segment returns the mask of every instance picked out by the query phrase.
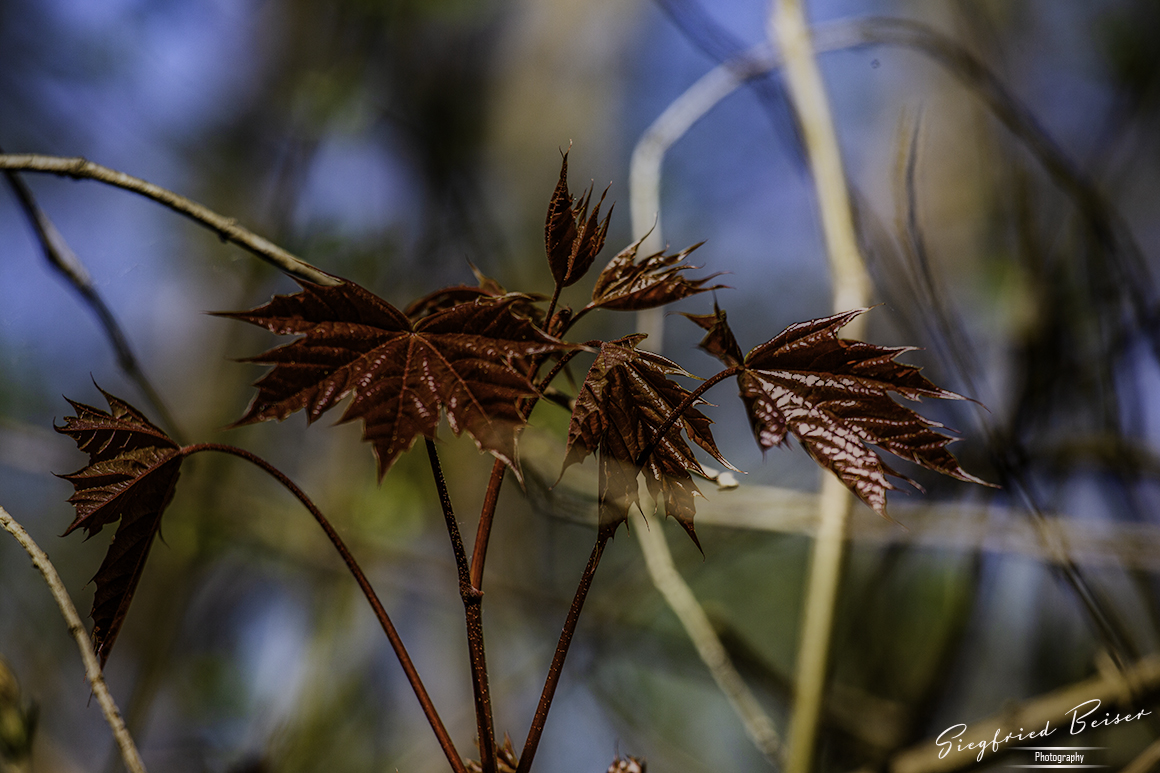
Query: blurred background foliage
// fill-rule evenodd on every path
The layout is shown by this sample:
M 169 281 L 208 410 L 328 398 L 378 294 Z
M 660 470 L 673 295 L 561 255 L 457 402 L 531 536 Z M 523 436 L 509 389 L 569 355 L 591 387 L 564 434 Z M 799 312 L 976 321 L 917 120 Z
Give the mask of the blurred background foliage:
M 879 45 L 822 55 L 878 301 L 871 338 L 926 347 L 906 357 L 939 383 L 981 401 L 923 409 L 964 433 L 956 449 L 970 471 L 1005 485 L 991 492 L 909 471 L 929 489 L 893 505 L 909 533 L 859 508 L 838 620 L 834 674 L 820 763 L 828 771 L 882 764 L 902 748 L 1092 674 L 1109 653 L 1129 663 L 1158 648 L 1160 353 L 1155 265 L 1160 249 L 1160 7 L 1151 1 L 811 2 L 816 23 L 885 14 L 928 23 L 985 62 L 1051 140 L 1072 182 L 1005 127 L 955 72 L 914 50 Z M 473 281 L 468 260 L 511 289 L 551 291 L 542 249 L 543 214 L 568 143 L 573 189 L 612 182 L 611 250 L 629 242 L 626 181 L 632 145 L 666 105 L 717 62 L 761 41 L 768 7 L 756 0 L 586 0 L 204 0 L 0 0 L 0 141 L 6 151 L 85 156 L 204 202 L 326 270 L 356 280 L 399 306 L 442 285 Z M 316 527 L 285 492 L 234 459 L 199 457 L 188 464 L 107 675 L 154 771 L 441 771 L 446 765 L 373 619 Z M 28 185 L 87 266 L 187 439 L 241 444 L 280 465 L 329 513 L 376 584 L 463 753 L 475 727 L 454 571 L 425 459 L 405 456 L 379 486 L 357 426 L 306 428 L 303 419 L 232 430 L 260 370 L 232 360 L 266 348 L 269 336 L 202 312 L 246 308 L 295 286 L 266 265 L 148 202 L 96 184 L 27 176 Z M 829 314 L 829 285 L 811 184 L 777 77 L 766 77 L 732 94 L 672 149 L 663 168 L 664 241 L 677 248 L 707 239 L 694 261 L 730 275 L 718 298 L 746 349 L 795 321 Z M 619 748 L 661 771 L 766 770 L 646 574 L 634 539 L 614 541 L 595 585 L 537 762 L 547 771 L 601 771 Z M 52 476 L 79 468 L 83 459 L 50 426 L 69 410 L 61 395 L 98 404 L 92 382 L 141 405 L 89 311 L 45 264 L 15 199 L 0 197 L 0 501 L 50 553 L 83 611 L 108 537 L 58 539 L 70 519 L 69 484 Z M 708 495 L 717 517 L 699 529 L 706 557 L 674 538 L 675 557 L 761 701 L 784 730 L 809 540 L 788 526 L 775 492 L 815 490 L 819 473 L 800 450 L 759 455 L 729 386 L 713 391 L 721 450 L 747 474 L 739 491 Z M 592 534 L 585 494 L 543 490 L 554 478 L 566 416 L 544 405 L 534 446 L 544 481 L 504 490 L 488 570 L 486 620 L 498 729 L 522 739 Z M 4 753 L 14 770 L 117 770 L 119 763 L 56 608 L 17 545 L 0 539 L 0 657 L 4 657 Z M 470 536 L 490 462 L 449 433 L 442 446 L 455 502 Z M 1070 584 L 1041 548 L 1003 540 L 1036 512 L 1069 525 L 1076 562 Z M 1113 768 L 1123 765 L 1160 734 L 1146 722 L 1090 736 Z M 670 317 L 663 351 L 706 376 L 715 366 L 694 348 L 701 330 Z M 595 320 L 577 336 L 626 334 L 631 317 Z M 711 301 L 702 296 L 680 306 L 703 314 Z M 583 304 L 583 282 L 564 301 Z

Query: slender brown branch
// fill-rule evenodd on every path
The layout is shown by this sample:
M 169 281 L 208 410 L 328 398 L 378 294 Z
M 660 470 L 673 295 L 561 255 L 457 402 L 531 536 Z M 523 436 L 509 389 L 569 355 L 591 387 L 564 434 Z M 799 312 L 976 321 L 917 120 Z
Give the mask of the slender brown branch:
M 480 515 L 470 566 L 470 584 L 476 590 L 481 592 L 484 567 L 491 530 L 506 467 L 503 462 L 496 460 L 492 470 Z M 573 350 L 562 355 L 549 372 L 536 386 L 537 391 L 543 392 L 570 360 L 584 350 Z M 526 419 L 538 400 L 536 396 L 524 400 L 520 405 L 521 413 Z
M 481 758 L 480 763 L 483 773 L 496 773 L 496 748 L 482 625 L 482 592 L 474 588 L 471 581 L 471 569 L 466 556 L 459 528 L 454 513 L 434 441 L 426 437 L 426 447 L 453 550 L 459 578 L 460 593 L 464 608 Z
M 540 392 L 544 391 L 574 357 L 584 351 L 583 348 L 569 351 L 562 355 L 546 376 L 540 380 L 536 387 Z
M 99 663 L 90 640 L 68 593 L 55 568 L 46 555 L 15 519 L 0 506 L 0 525 L 11 534 L 29 555 L 35 567 L 42 575 L 67 624 L 70 633 L 77 642 L 90 686 L 112 731 L 127 770 L 131 773 L 147 773 L 134 742 L 108 689 Z
M 527 773 L 530 769 L 539 744 L 556 689 L 559 683 L 564 663 L 577 626 L 581 611 L 606 544 L 615 531 L 615 527 L 601 527 L 598 536 L 568 612 L 566 619 L 523 750 L 520 756 L 517 773 Z
M 116 355 L 119 367 L 136 386 L 157 413 L 173 438 L 182 443 L 181 434 L 169 410 L 139 364 L 126 335 L 97 289 L 85 267 L 46 214 L 39 206 L 29 187 L 16 172 L 6 171 L 6 176 L 15 195 L 36 235 L 45 259 L 71 286 L 95 315 Z
M 273 477 L 295 496 L 312 515 L 328 537 L 362 590 L 383 629 L 450 764 L 455 773 L 467 773 L 465 764 L 456 749 L 399 635 L 371 584 L 337 532 L 308 496 L 287 476 L 267 461 L 248 451 L 233 446 L 210 443 L 204 443 L 185 447 L 180 452 L 186 457 L 205 451 L 215 451 L 239 457 L 255 465 Z
M 561 285 L 557 282 L 544 319 L 546 326 L 550 328 L 552 324 L 552 318 L 557 306 L 562 289 Z M 545 330 L 549 335 L 553 334 L 551 330 Z
M 482 506 L 472 554 L 469 575 L 470 584 L 477 592 L 482 592 L 482 581 L 490 533 L 507 464 L 497 459 L 494 463 Z
M 721 371 L 703 382 L 694 390 L 675 408 L 671 412 L 653 434 L 651 439 L 638 456 L 634 463 L 638 467 L 642 466 L 655 449 L 657 445 L 680 419 L 688 409 L 694 405 L 708 390 L 725 379 L 735 376 L 744 369 L 740 366 L 734 366 Z
M 31 154 L 0 154 L 0 169 L 49 173 L 79 179 L 92 179 L 145 196 L 203 225 L 216 233 L 222 240 L 232 242 L 291 276 L 319 285 L 336 285 L 338 280 L 301 260 L 277 245 L 240 226 L 234 219 L 225 217 L 198 203 L 149 182 L 91 162 L 81 157 L 68 158 Z

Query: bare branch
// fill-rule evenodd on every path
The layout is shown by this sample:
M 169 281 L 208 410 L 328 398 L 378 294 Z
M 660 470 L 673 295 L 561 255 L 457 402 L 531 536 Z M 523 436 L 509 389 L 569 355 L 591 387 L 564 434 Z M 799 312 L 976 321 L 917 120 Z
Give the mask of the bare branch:
M 234 219 L 225 217 L 198 203 L 149 182 L 91 162 L 81 157 L 68 158 L 29 154 L 0 154 L 0 169 L 48 173 L 79 179 L 91 179 L 130 191 L 151 199 L 203 225 L 213 231 L 222 239 L 236 244 L 289 275 L 316 284 L 330 286 L 338 284 L 338 280 L 301 260 L 277 245 L 240 226 Z
M 16 172 L 6 171 L 7 178 L 30 224 L 34 230 L 46 260 L 73 288 L 96 316 L 116 355 L 119 367 L 149 402 L 173 437 L 181 442 L 181 434 L 169 410 L 139 364 L 126 335 L 97 289 L 85 267 L 44 211 L 40 208 L 28 186 Z
M 135 744 L 108 689 L 89 638 L 69 595 L 53 565 L 45 554 L 17 521 L 0 506 L 0 524 L 13 535 L 31 558 L 34 565 L 44 578 L 67 624 L 70 633 L 77 642 L 90 686 L 111 729 L 126 767 L 129 773 L 147 773 Z
M 746 733 L 761 753 L 776 767 L 780 767 L 782 750 L 780 737 L 772 720 L 763 709 L 736 669 L 704 610 L 676 568 L 660 523 L 655 523 L 650 526 L 641 514 L 633 512 L 633 529 L 641 546 L 650 578 L 679 620 L 719 688 L 724 694 L 745 728 Z

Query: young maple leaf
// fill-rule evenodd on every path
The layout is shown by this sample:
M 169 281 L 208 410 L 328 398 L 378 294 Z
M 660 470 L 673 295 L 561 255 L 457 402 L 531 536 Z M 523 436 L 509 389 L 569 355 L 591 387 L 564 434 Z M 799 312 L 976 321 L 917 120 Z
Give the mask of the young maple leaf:
M 483 274 L 475 266 L 470 265 L 479 283 L 477 286 L 459 285 L 442 288 L 414 301 L 401 311 L 413 323 L 436 312 L 481 299 L 510 296 L 521 301 L 512 307 L 515 312 L 532 320 L 539 326 L 544 312 L 535 305 L 537 301 L 548 300 L 542 295 L 509 293 L 495 280 Z
M 284 417 L 304 409 L 310 424 L 349 394 L 354 395 L 339 423 L 363 419 L 365 439 L 373 444 L 380 480 L 400 454 L 409 449 L 420 435 L 434 439 L 442 411 L 456 436 L 466 431 L 480 447 L 508 464 L 518 476 L 515 449 L 517 427 L 522 423 L 517 402 L 536 393 L 526 374 L 528 357 L 575 348 L 548 336 L 516 311 L 526 298 L 516 295 L 478 299 L 444 308 L 415 321 L 369 291 L 351 282 L 329 287 L 303 283 L 300 293 L 276 297 L 266 305 L 249 311 L 217 314 L 258 325 L 280 335 L 302 335 L 299 339 L 245 361 L 275 366 L 256 383 L 259 392 L 235 426 Z
M 669 377 L 671 375 L 691 376 L 670 359 L 635 348 L 646 336 L 639 334 L 604 343 L 580 390 L 570 424 L 565 469 L 599 449 L 600 505 L 600 529 L 612 531 L 627 518 L 630 505 L 639 505 L 638 474 L 643 464 L 650 493 L 659 502 L 664 502 L 666 514 L 676 519 L 700 548 L 693 524 L 695 509 L 693 497 L 700 494 L 689 473 L 706 474 L 681 436 L 681 431 L 720 462 L 734 470 L 717 449 L 710 430 L 711 421 L 690 404 L 662 438 L 656 439 L 656 432 L 691 393 Z
M 65 418 L 65 424 L 54 429 L 73 438 L 81 451 L 89 453 L 89 464 L 75 473 L 59 476 L 73 484 L 75 492 L 69 500 L 76 508 L 76 517 L 64 535 L 83 527 L 91 538 L 107 524 L 120 521 L 106 556 L 94 578 L 96 587 L 92 610 L 94 650 L 104 666 L 127 613 L 164 510 L 172 500 L 183 457 L 179 445 L 127 403 L 101 390 L 110 407 L 108 412 L 69 400 L 77 415 Z
M 577 199 L 570 194 L 567 183 L 567 152 L 563 157 L 559 180 L 551 198 L 545 224 L 545 248 L 550 268 L 557 286 L 563 288 L 572 285 L 584 276 L 591 266 L 604 244 L 611 215 L 611 207 L 602 221 L 599 216 L 601 206 L 607 193 L 607 188 L 589 214 L 592 187 Z
M 696 244 L 670 256 L 662 251 L 646 257 L 638 263 L 635 258 L 645 236 L 613 257 L 596 280 L 591 301 L 585 309 L 600 308 L 625 311 L 637 311 L 662 306 L 702 292 L 725 288 L 725 285 L 705 286 L 716 274 L 697 279 L 687 279 L 682 272 L 697 268 L 681 262 L 704 242 Z
M 945 447 L 956 439 L 935 430 L 946 428 L 891 399 L 890 391 L 917 402 L 923 397 L 957 400 L 968 399 L 937 386 L 921 375 L 920 368 L 897 362 L 895 358 L 915 347 L 885 347 L 837 337 L 837 330 L 868 309 L 858 309 L 793 325 L 743 358 L 722 310 L 710 315 L 685 315 L 708 331 L 700 346 L 737 371 L 738 385 L 758 444 L 763 451 L 784 444 L 788 433 L 793 434 L 816 462 L 833 472 L 855 495 L 886 518 L 886 490 L 895 489 L 887 474 L 917 484 L 889 467 L 866 444 L 871 444 L 924 467 L 969 482 L 992 485 L 965 472 Z

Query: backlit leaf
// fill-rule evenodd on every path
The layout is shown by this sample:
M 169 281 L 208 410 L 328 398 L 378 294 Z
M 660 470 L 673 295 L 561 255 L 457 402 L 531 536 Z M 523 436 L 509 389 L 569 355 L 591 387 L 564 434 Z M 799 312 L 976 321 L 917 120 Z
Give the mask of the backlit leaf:
M 936 386 L 922 375 L 918 367 L 896 362 L 896 358 L 914 347 L 884 347 L 838 337 L 836 331 L 865 310 L 860 309 L 792 325 L 773 339 L 751 350 L 741 364 L 723 313 L 690 318 L 709 331 L 701 346 L 731 366 L 739 366 L 738 384 L 758 445 L 764 450 L 784 444 L 788 433 L 794 435 L 816 462 L 833 472 L 857 497 L 886 518 L 886 491 L 896 488 L 887 475 L 910 480 L 885 464 L 868 443 L 929 469 L 969 482 L 991 485 L 965 472 L 946 447 L 954 438 L 938 431 L 945 427 L 903 406 L 889 396 L 890 391 L 916 402 L 924 397 L 959 400 L 966 398 Z
M 96 587 L 92 611 L 94 650 L 104 665 L 126 615 L 164 511 L 172 499 L 182 460 L 181 448 L 133 407 L 101 390 L 109 405 L 109 412 L 69 400 L 77 415 L 65 418 L 65 424 L 55 429 L 75 439 L 79 449 L 89 454 L 89 465 L 74 473 L 60 476 L 73 484 L 75 492 L 69 500 L 76 508 L 76 518 L 64 534 L 83 527 L 90 537 L 106 525 L 119 521 L 112 543 L 94 579 Z
M 700 348 L 720 360 L 729 367 L 741 366 L 744 356 L 726 320 L 726 313 L 714 303 L 714 314 L 704 315 L 682 314 L 708 332 L 699 344 Z
M 659 307 L 699 293 L 727 287 L 723 285 L 704 286 L 718 274 L 696 279 L 688 279 L 683 273 L 696 267 L 681 263 L 685 257 L 701 245 L 697 244 L 671 255 L 659 251 L 636 262 L 637 253 L 644 236 L 614 257 L 600 274 L 593 289 L 592 300 L 588 307 L 627 311 L 636 311 Z
M 682 436 L 682 432 L 723 464 L 729 466 L 716 447 L 710 429 L 711 421 L 693 406 L 688 407 L 644 460 L 640 459 L 669 415 L 689 396 L 689 391 L 668 376 L 689 374 L 667 358 L 635 348 L 645 336 L 639 334 L 604 343 L 581 388 L 571 419 L 565 468 L 599 450 L 600 504 L 600 528 L 613 530 L 627 519 L 629 507 L 639 503 L 637 476 L 642 462 L 651 495 L 665 506 L 666 514 L 675 518 L 699 546 L 693 525 L 695 510 L 693 497 L 700 494 L 689 473 L 705 474 Z
M 539 325 L 543 312 L 535 306 L 536 302 L 548 299 L 536 294 L 510 294 L 495 280 L 483 274 L 476 266 L 470 265 L 479 283 L 477 286 L 459 285 L 442 288 L 416 300 L 403 309 L 403 314 L 414 322 L 438 311 L 445 310 L 464 303 L 469 303 L 482 298 L 492 298 L 510 295 L 521 300 L 513 307 L 516 312 L 533 320 Z
M 591 187 L 579 198 L 575 198 L 570 194 L 567 183 L 567 153 L 564 153 L 559 180 L 551 198 L 545 224 L 545 247 L 549 265 L 557 286 L 561 288 L 572 285 L 584 276 L 591 266 L 604 244 L 611 215 L 611 206 L 604 218 L 600 220 L 600 208 L 607 193 L 607 188 L 595 206 L 590 209 Z
M 255 324 L 282 335 L 302 335 L 299 339 L 247 360 L 275 366 L 255 384 L 259 391 L 239 425 L 270 419 L 282 419 L 302 409 L 311 423 L 349 394 L 353 396 L 339 422 L 362 419 L 365 439 L 372 443 L 381 478 L 400 454 L 409 449 L 419 436 L 434 438 L 443 411 L 454 434 L 466 431 L 478 445 L 518 471 L 515 452 L 516 432 L 522 421 L 516 404 L 522 398 L 536 393 L 527 376 L 529 357 L 574 348 L 547 336 L 517 311 L 527 296 L 482 297 L 438 310 L 414 322 L 383 299 L 351 282 L 329 287 L 305 284 L 298 294 L 276 297 L 266 305 L 247 312 L 218 314 Z

